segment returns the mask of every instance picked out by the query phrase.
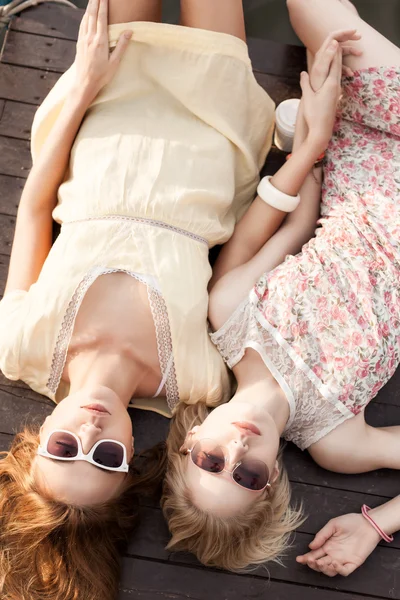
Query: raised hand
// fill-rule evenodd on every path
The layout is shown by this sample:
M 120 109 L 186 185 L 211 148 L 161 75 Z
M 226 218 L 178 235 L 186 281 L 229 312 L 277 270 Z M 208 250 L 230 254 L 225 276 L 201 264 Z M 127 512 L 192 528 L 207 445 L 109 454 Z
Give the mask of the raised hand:
M 317 534 L 309 546 L 311 550 L 307 553 L 296 558 L 297 562 L 308 566 L 313 570 L 321 572 L 330 577 L 338 575 L 348 576 L 361 566 L 376 547 L 381 538 L 375 530 L 361 514 L 347 514 L 331 520 Z
M 88 6 L 81 23 L 79 32 L 75 62 L 75 84 L 82 92 L 82 87 L 89 98 L 93 100 L 104 86 L 109 83 L 115 74 L 132 35 L 132 31 L 126 31 L 122 33 L 113 52 L 109 53 L 108 32 L 108 0 L 89 0 Z
M 303 94 L 302 102 L 303 106 L 303 113 L 311 138 L 316 146 L 320 147 L 320 151 L 325 150 L 331 138 L 335 120 L 338 102 L 341 95 L 342 52 L 339 44 L 336 40 L 332 40 L 320 54 L 313 68 L 317 74 L 321 84 L 318 90 L 314 90 L 311 84 L 311 76 L 304 72 L 302 73 L 300 82 Z
M 350 41 L 359 41 L 362 35 L 358 33 L 356 29 L 349 29 L 347 30 L 339 30 L 331 33 L 326 39 L 318 52 L 316 53 L 314 63 L 310 73 L 310 82 L 314 91 L 318 91 L 323 84 L 326 78 L 326 74 L 329 69 L 330 59 L 338 45 L 340 45 L 343 57 L 351 55 L 356 56 L 362 56 L 362 51 L 351 45 Z M 350 68 L 342 64 L 342 74 L 345 76 L 352 76 L 353 72 Z

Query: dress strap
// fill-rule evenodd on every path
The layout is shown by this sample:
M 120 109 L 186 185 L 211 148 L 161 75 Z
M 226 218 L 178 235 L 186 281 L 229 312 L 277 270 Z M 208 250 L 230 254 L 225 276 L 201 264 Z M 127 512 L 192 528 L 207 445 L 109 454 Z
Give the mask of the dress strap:
M 168 379 L 173 363 L 173 354 L 171 353 L 170 357 L 167 364 L 165 371 L 160 384 L 153 398 L 157 398 L 161 393 Z

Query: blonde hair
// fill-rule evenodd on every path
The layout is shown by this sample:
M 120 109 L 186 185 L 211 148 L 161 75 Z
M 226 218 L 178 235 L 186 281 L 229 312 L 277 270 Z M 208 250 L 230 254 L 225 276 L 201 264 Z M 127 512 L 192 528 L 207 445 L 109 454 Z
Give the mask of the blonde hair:
M 268 493 L 263 495 L 243 513 L 228 518 L 216 516 L 197 507 L 194 503 L 185 479 L 187 457 L 179 451 L 190 429 L 204 421 L 208 414 L 208 408 L 202 403 L 187 405 L 181 403 L 174 416 L 167 442 L 168 462 L 162 499 L 162 506 L 172 537 L 166 549 L 188 551 L 194 554 L 204 565 L 217 567 L 233 571 L 239 571 L 253 565 L 280 558 L 288 546 L 290 534 L 304 521 L 301 509 L 290 508 L 290 486 L 287 474 L 282 465 L 279 455 L 280 475 Z
M 143 476 L 131 469 L 119 496 L 105 503 L 89 507 L 71 506 L 53 499 L 37 487 L 31 473 L 31 467 L 39 442 L 38 429 L 27 428 L 15 438 L 9 453 L 3 452 L 0 462 L 0 597 L 10 600 L 114 600 L 117 596 L 120 570 L 119 551 L 127 541 L 137 522 L 136 499 L 138 488 L 142 491 L 151 490 L 150 482 L 159 479 L 162 462 L 154 456 L 150 459 L 156 465 Z

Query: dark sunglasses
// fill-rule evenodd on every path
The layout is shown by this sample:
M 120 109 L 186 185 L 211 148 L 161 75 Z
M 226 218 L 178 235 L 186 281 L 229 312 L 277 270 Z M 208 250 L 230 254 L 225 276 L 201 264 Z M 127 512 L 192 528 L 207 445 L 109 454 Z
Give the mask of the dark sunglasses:
M 127 460 L 127 451 L 125 445 L 118 441 L 109 439 L 101 440 L 95 443 L 88 454 L 83 453 L 82 444 L 80 438 L 73 433 L 65 430 L 54 430 L 48 437 L 44 445 L 38 447 L 37 455 L 61 461 L 85 461 L 105 470 L 120 472 L 129 472 L 129 466 Z
M 214 474 L 220 474 L 225 471 L 229 473 L 234 482 L 240 486 L 251 491 L 260 491 L 270 487 L 269 478 L 269 471 L 267 465 L 262 461 L 254 459 L 245 459 L 236 463 L 232 471 L 228 471 L 225 467 L 229 455 L 227 449 L 219 445 L 215 440 L 209 439 L 203 439 L 196 443 L 193 447 L 186 452 L 190 454 L 191 459 L 195 466 L 207 472 Z

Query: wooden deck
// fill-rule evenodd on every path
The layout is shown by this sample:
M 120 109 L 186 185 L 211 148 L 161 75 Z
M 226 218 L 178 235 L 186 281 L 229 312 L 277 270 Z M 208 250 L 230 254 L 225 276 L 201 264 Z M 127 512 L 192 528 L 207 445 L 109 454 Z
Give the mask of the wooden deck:
M 343 476 L 329 473 L 315 465 L 308 456 L 289 444 L 286 450 L 286 463 L 292 484 L 294 500 L 303 499 L 309 518 L 301 527 L 285 560 L 285 566 L 270 565 L 269 570 L 260 568 L 248 575 L 237 575 L 204 568 L 192 557 L 184 554 L 169 554 L 163 549 L 169 536 L 157 501 L 144 505 L 141 524 L 124 557 L 120 599 L 160 600 L 165 599 L 217 600 L 250 599 L 292 600 L 299 598 L 311 600 L 356 600 L 362 598 L 400 599 L 400 534 L 392 545 L 381 544 L 365 565 L 349 578 L 328 578 L 295 563 L 296 553 L 305 551 L 312 537 L 331 517 L 359 509 L 364 502 L 373 507 L 400 493 L 400 474 L 390 471 L 380 471 L 361 476 Z M 25 12 L 14 21 L 8 34 L 0 66 L 0 288 L 4 287 L 19 197 L 31 164 L 29 149 L 30 127 L 35 110 L 52 86 L 73 60 L 80 12 L 51 5 L 43 5 Z M 305 63 L 302 49 L 283 46 L 251 39 L 249 45 L 257 78 L 277 103 L 288 97 L 299 96 L 298 76 Z M 15 432 L 26 422 L 41 421 L 52 409 L 51 402 L 31 391 L 22 383 L 11 383 L 0 375 L 0 450 L 8 447 Z M 400 424 L 400 370 L 396 375 L 367 410 L 367 419 L 374 425 Z M 155 414 L 137 411 L 133 414 L 137 451 L 146 448 L 165 437 L 169 422 Z M 266 166 L 266 172 L 272 173 L 282 161 L 282 155 L 273 149 Z

